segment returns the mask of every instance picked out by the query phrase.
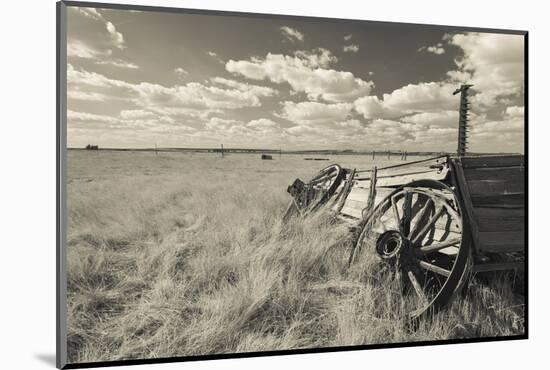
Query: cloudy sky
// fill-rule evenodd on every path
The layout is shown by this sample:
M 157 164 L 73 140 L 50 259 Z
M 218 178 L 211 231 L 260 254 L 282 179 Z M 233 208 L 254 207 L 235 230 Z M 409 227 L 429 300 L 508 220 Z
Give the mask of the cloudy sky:
M 524 36 L 505 34 L 470 33 L 442 28 L 365 22 L 347 22 L 323 20 L 269 19 L 69 7 L 68 12 L 68 147 L 82 147 L 89 143 L 105 147 L 218 147 L 222 143 L 227 147 L 290 149 L 437 150 L 456 151 L 458 97 L 451 94 L 462 83 L 474 83 L 471 150 L 478 152 L 523 152 L 524 104 Z

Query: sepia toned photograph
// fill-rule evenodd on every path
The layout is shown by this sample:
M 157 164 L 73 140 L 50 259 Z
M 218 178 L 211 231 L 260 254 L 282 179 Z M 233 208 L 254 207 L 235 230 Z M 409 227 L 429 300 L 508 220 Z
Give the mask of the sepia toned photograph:
M 278 354 L 394 346 L 526 338 L 526 134 L 526 32 L 412 24 L 97 4 L 89 7 L 69 2 L 59 4 L 63 31 L 60 36 L 61 143 L 64 166 L 64 222 L 59 253 L 63 257 L 61 275 L 62 350 L 66 363 L 77 366 L 135 360 L 207 358 L 228 355 Z

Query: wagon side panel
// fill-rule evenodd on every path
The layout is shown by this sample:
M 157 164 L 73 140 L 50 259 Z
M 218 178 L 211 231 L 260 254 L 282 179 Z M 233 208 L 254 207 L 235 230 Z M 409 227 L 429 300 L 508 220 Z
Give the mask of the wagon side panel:
M 524 224 L 525 210 L 525 174 L 524 157 L 520 155 L 510 156 L 465 157 L 461 159 L 465 183 L 458 186 L 467 186 L 470 198 L 472 217 L 477 227 L 475 238 L 478 251 L 500 253 L 525 251 L 525 228 Z
M 373 206 L 378 205 L 381 201 L 398 187 L 419 180 L 435 180 L 440 181 L 446 179 L 449 169 L 447 155 L 388 167 L 378 168 L 376 178 L 376 188 Z M 354 223 L 363 218 L 363 212 L 369 203 L 369 197 L 371 186 L 372 176 L 373 170 L 357 170 L 354 174 L 351 184 L 351 189 L 343 201 L 343 206 L 339 208 L 334 206 L 333 210 L 339 211 L 342 220 Z

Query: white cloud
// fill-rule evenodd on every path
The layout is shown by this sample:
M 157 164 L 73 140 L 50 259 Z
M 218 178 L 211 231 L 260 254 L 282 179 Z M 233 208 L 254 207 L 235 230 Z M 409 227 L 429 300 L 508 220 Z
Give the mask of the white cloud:
M 446 73 L 449 78 L 454 82 L 463 84 L 467 83 L 470 79 L 471 78 L 471 74 L 467 72 L 462 71 L 458 71 L 454 70 L 456 71 L 449 71 Z
M 303 102 L 297 103 L 289 101 L 284 102 L 281 117 L 286 119 L 296 124 L 301 124 L 312 125 L 330 122 L 341 121 L 346 120 L 350 114 L 354 104 L 348 103 L 343 103 L 327 104 L 316 102 Z
M 354 103 L 354 107 L 356 111 L 363 115 L 366 119 L 385 118 L 396 118 L 404 115 L 404 112 L 398 109 L 389 108 L 376 96 L 367 96 L 357 99 Z
M 226 130 L 236 125 L 243 126 L 243 123 L 239 121 L 230 119 L 225 119 L 218 117 L 213 117 L 205 123 L 205 128 L 211 130 Z
M 333 64 L 337 63 L 338 60 L 336 56 L 334 56 L 330 50 L 323 48 L 318 48 L 310 51 L 298 50 L 293 54 L 301 60 L 302 60 L 305 65 L 312 68 L 326 68 Z
M 516 35 L 481 33 L 468 33 L 466 34 L 458 34 L 448 37 L 448 43 L 462 48 L 464 55 L 455 62 L 462 73 L 463 80 L 466 80 L 464 73 L 469 74 L 468 82 L 474 84 L 474 89 L 478 91 L 475 102 L 491 107 L 499 98 L 513 95 L 518 96 L 524 93 L 524 40 L 522 35 Z
M 381 118 L 394 118 L 406 114 L 418 112 L 423 112 L 447 110 L 458 107 L 456 97 L 452 95 L 456 87 L 449 83 L 443 83 L 429 82 L 431 83 L 410 84 L 395 90 L 389 94 L 384 94 L 381 100 L 375 97 L 359 98 L 355 103 L 355 109 L 368 119 Z
M 139 109 L 135 110 L 122 110 L 119 114 L 119 116 L 123 119 L 144 119 L 153 118 L 157 116 L 156 114 L 150 111 Z
M 81 112 L 69 110 L 67 113 L 67 118 L 69 122 L 91 122 L 114 123 L 118 123 L 118 121 L 115 117 L 104 115 L 94 114 L 86 112 Z
M 110 41 L 110 45 L 115 47 L 119 49 L 123 49 L 126 47 L 123 34 L 120 32 L 118 32 L 114 24 L 108 20 L 102 15 L 100 11 L 94 8 L 71 7 L 76 13 L 82 15 L 87 18 L 97 21 L 102 22 L 105 26 L 106 31 Z
M 506 116 L 512 118 L 523 118 L 524 116 L 524 107 L 522 106 L 510 106 L 512 107 L 507 107 L 505 113 Z
M 259 96 L 263 96 L 268 97 L 277 95 L 277 90 L 269 87 L 254 85 L 247 83 L 240 82 L 235 80 L 218 77 L 211 78 L 210 80 L 215 84 L 226 86 L 230 88 L 235 89 L 244 93 L 250 93 Z
M 84 42 L 78 39 L 70 38 L 67 43 L 67 53 L 68 57 L 74 57 L 88 59 L 95 59 L 101 57 L 106 56 L 111 54 L 110 50 L 104 51 L 99 50 Z
M 100 12 L 95 8 L 73 7 L 75 8 L 70 7 L 80 14 L 88 18 L 95 20 L 99 20 L 104 21 L 104 18 Z
M 438 43 L 438 44 L 431 46 L 424 46 L 419 48 L 418 50 L 419 52 L 424 51 L 425 51 L 438 55 L 444 54 L 445 52 L 445 50 L 442 43 Z
M 414 125 L 393 120 L 377 119 L 372 122 L 368 127 L 368 132 L 374 135 L 379 136 L 379 139 L 388 138 L 384 140 L 393 140 L 390 142 L 398 142 L 403 141 L 407 139 L 414 139 L 414 132 L 420 131 L 421 129 Z
M 426 125 L 432 127 L 458 127 L 458 111 L 442 111 L 438 112 L 424 112 L 401 118 L 401 121 L 421 125 Z
M 288 40 L 292 42 L 299 41 L 303 41 L 304 39 L 304 35 L 299 31 L 293 28 L 286 26 L 284 26 L 280 28 L 280 29 L 284 37 Z
M 111 40 L 114 46 L 119 49 L 123 49 L 126 47 L 125 44 L 124 38 L 122 34 L 116 30 L 116 28 L 112 22 L 108 21 L 106 23 L 106 28 L 111 38 Z
M 441 47 L 435 46 L 429 46 L 426 50 L 429 52 L 439 55 L 443 54 L 445 53 L 445 49 Z
M 104 100 L 117 99 L 132 102 L 141 107 L 208 109 L 235 109 L 244 107 L 261 106 L 260 98 L 272 96 L 277 92 L 273 89 L 254 85 L 243 84 L 236 87 L 222 88 L 215 86 L 209 86 L 194 82 L 183 85 L 168 87 L 162 85 L 144 82 L 137 84 L 130 83 L 125 81 L 108 78 L 100 74 L 83 70 L 78 70 L 69 65 L 67 73 L 69 96 L 83 92 L 100 97 Z
M 121 68 L 135 69 L 139 69 L 139 66 L 133 63 L 125 61 L 121 59 L 112 57 L 112 49 L 101 50 L 94 47 L 83 41 L 74 38 L 68 40 L 67 47 L 67 54 L 69 58 L 75 58 L 90 59 L 95 61 L 95 64 L 102 65 L 109 65 Z
M 181 77 L 189 75 L 188 74 L 188 72 L 184 69 L 182 67 L 178 67 L 174 69 L 174 71 L 177 75 Z
M 104 101 L 106 97 L 102 94 L 98 93 L 92 93 L 84 91 L 68 90 L 67 95 L 68 99 L 86 101 L 96 102 L 99 101 Z
M 374 84 L 356 77 L 350 72 L 321 68 L 315 68 L 311 66 L 311 59 L 300 54 L 293 56 L 268 53 L 265 59 L 257 58 L 235 61 L 230 59 L 226 64 L 226 70 L 235 74 L 239 74 L 251 79 L 260 80 L 267 79 L 275 83 L 288 83 L 295 92 L 305 92 L 310 99 L 316 100 L 321 98 L 327 101 L 336 102 L 349 101 L 369 94 Z
M 280 128 L 280 126 L 278 123 L 271 120 L 269 119 L 262 118 L 250 121 L 246 124 L 246 126 L 257 130 L 264 131 L 273 131 Z
M 130 133 L 140 130 L 147 130 L 148 133 L 185 132 L 190 132 L 195 130 L 194 128 L 178 123 L 173 118 L 156 115 L 155 113 L 143 110 L 122 110 L 118 116 L 114 116 L 69 110 L 68 113 L 68 130 L 80 129 L 107 132 L 114 132 L 111 130 L 123 131 Z
M 352 44 L 351 45 L 347 45 L 343 47 L 343 51 L 346 52 L 356 53 L 360 50 L 359 49 L 358 45 Z
M 110 65 L 115 67 L 133 69 L 139 69 L 138 65 L 121 59 L 112 57 L 112 50 L 110 49 L 103 50 L 97 49 L 88 44 L 83 41 L 75 39 L 70 39 L 67 43 L 67 56 L 70 58 L 75 58 L 90 59 L 95 61 L 95 64 L 102 65 Z
M 512 109 L 511 115 L 507 115 L 501 120 L 490 120 L 483 122 L 475 122 L 471 125 L 470 144 L 471 151 L 516 152 L 524 152 L 524 117 Z M 515 112 L 519 115 L 514 116 Z
M 397 147 L 401 146 L 427 150 L 443 150 L 454 151 L 456 144 L 458 113 L 458 97 L 451 95 L 460 83 L 474 83 L 471 98 L 473 110 L 470 115 L 471 129 L 471 151 L 510 151 L 514 152 L 523 151 L 523 107 L 515 105 L 523 95 L 523 42 L 521 36 L 485 34 L 462 34 L 458 35 L 445 35 L 442 41 L 462 49 L 464 55 L 455 62 L 458 68 L 447 73 L 447 80 L 436 82 L 409 84 L 379 98 L 375 96 L 361 97 L 354 102 L 354 110 L 372 122 L 367 126 L 367 143 Z M 442 42 L 431 47 L 423 47 L 418 50 L 440 54 L 445 53 Z M 391 141 L 385 138 L 391 136 Z M 504 104 L 511 105 L 505 108 Z
M 96 64 L 101 65 L 110 65 L 115 67 L 131 69 L 139 69 L 139 66 L 133 63 L 129 62 L 119 59 L 107 59 L 105 60 L 101 60 L 96 62 Z
M 217 54 L 216 53 L 212 51 L 208 51 L 207 54 L 212 57 L 217 57 Z

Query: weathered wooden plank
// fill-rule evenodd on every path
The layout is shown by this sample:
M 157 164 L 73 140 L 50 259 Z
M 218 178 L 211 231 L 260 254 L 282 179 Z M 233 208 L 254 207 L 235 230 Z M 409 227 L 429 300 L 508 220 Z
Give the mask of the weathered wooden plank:
M 473 266 L 472 271 L 474 273 L 494 271 L 510 270 L 517 269 L 523 269 L 526 265 L 524 261 L 513 261 L 511 262 L 489 263 L 481 264 L 477 264 Z
M 525 168 L 522 166 L 516 166 L 514 167 L 501 167 L 479 168 L 475 168 L 464 170 L 464 174 L 467 181 L 482 180 L 498 181 L 503 180 L 508 180 L 512 179 L 515 181 L 521 181 L 525 179 Z
M 385 174 L 385 176 L 391 175 L 400 174 L 410 173 L 411 171 L 420 170 L 430 169 L 431 166 L 438 166 L 442 164 L 447 164 L 447 156 L 441 156 L 417 161 L 414 161 L 396 165 L 379 168 L 377 170 L 379 175 L 382 170 Z M 368 177 L 372 170 L 360 170 L 356 172 L 358 173 L 367 174 Z
M 482 197 L 524 193 L 524 178 L 512 177 L 507 179 L 483 180 L 471 180 L 467 182 L 472 198 L 478 197 Z
M 483 252 L 492 252 L 499 253 L 519 251 L 524 251 L 525 247 L 525 231 L 494 231 L 492 232 L 486 231 L 484 232 L 479 232 L 478 236 L 479 246 L 479 250 Z
M 335 202 L 335 205 L 333 209 L 337 212 L 339 212 L 343 206 L 346 199 L 348 195 L 352 188 L 353 182 L 353 177 L 354 179 L 356 169 L 355 168 L 351 170 L 351 171 L 346 177 L 344 182 L 343 180 L 341 184 L 340 183 L 339 189 L 338 200 L 339 201 Z
M 348 198 L 344 204 L 344 207 L 348 207 L 360 210 L 362 210 L 367 207 L 367 202 L 363 201 L 360 201 L 349 199 Z
M 474 207 L 474 213 L 478 223 L 479 231 L 482 232 L 486 231 L 490 232 L 494 231 L 495 232 L 504 231 L 508 232 L 517 231 L 524 231 L 525 227 L 524 208 L 502 209 L 498 208 Z
M 424 172 L 415 174 L 408 174 L 400 175 L 389 177 L 378 176 L 377 182 L 377 186 L 387 187 L 388 186 L 399 186 L 407 184 L 413 181 L 428 179 L 435 180 L 444 180 L 447 176 L 448 172 L 448 168 L 443 169 L 445 170 L 440 171 L 436 169 L 428 172 Z M 355 186 L 364 188 L 368 189 L 370 186 L 370 180 L 356 180 Z
M 382 168 L 378 168 L 378 172 L 377 176 L 380 177 L 393 176 L 406 174 L 410 173 L 423 171 L 427 170 L 440 168 L 443 166 L 447 166 L 447 156 L 442 156 L 424 160 L 416 161 Z
M 462 158 L 462 162 L 463 168 L 467 169 L 472 168 L 495 167 L 503 167 L 518 166 L 525 165 L 524 155 L 496 155 L 494 156 L 486 156 L 464 157 Z
M 523 192 L 519 193 L 494 194 L 476 195 L 472 195 L 472 202 L 475 207 L 482 207 L 505 208 L 513 208 L 524 207 L 525 203 L 525 196 Z
M 450 256 L 454 256 L 458 254 L 459 249 L 460 248 L 452 246 L 454 247 L 448 247 L 440 250 L 437 252 Z
M 463 209 L 463 213 L 468 216 L 469 221 L 469 226 L 471 230 L 472 243 L 475 251 L 479 250 L 479 232 L 476 218 L 473 211 L 473 207 L 471 199 L 470 187 L 465 178 L 464 173 L 460 159 L 453 159 L 452 163 L 457 183 L 459 190 L 457 193 L 457 195 L 462 202 Z
M 346 205 L 344 205 L 340 212 L 341 213 L 345 215 L 349 216 L 359 219 L 363 218 L 362 217 L 362 213 L 361 209 L 357 209 Z
M 456 232 L 447 230 L 438 229 L 434 229 L 425 236 L 420 244 L 425 246 L 430 240 L 434 243 L 445 241 L 453 239 L 461 239 L 462 235 L 460 232 Z
M 394 188 L 382 187 L 377 187 L 376 190 L 376 194 L 375 198 L 374 207 L 375 207 L 390 194 L 395 190 Z
M 443 216 L 438 219 L 434 226 L 436 228 L 442 230 L 448 230 L 459 233 L 463 230 L 459 222 L 455 222 L 457 221 L 452 217 L 446 213 Z
M 360 201 L 367 202 L 369 197 L 369 189 L 362 188 L 354 186 L 351 190 L 347 198 L 349 200 L 355 200 Z
M 342 222 L 344 222 L 350 229 L 351 230 L 356 230 L 356 229 L 359 224 L 360 220 L 354 217 L 350 217 L 346 215 L 344 215 L 340 213 L 335 217 Z

